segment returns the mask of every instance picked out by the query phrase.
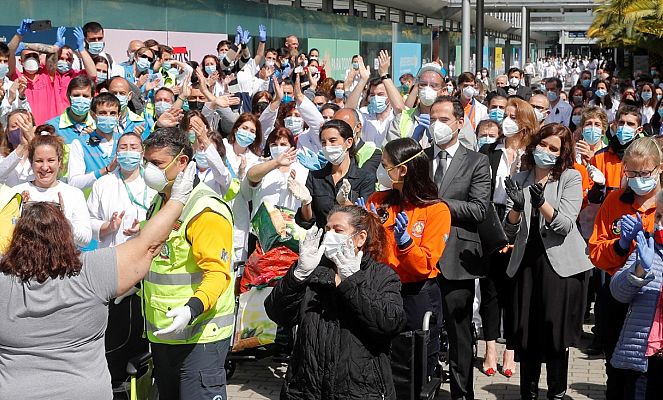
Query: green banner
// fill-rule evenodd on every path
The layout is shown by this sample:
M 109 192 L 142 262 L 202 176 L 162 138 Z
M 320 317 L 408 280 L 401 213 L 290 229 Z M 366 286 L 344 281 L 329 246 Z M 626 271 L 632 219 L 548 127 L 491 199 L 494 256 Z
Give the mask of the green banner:
M 318 48 L 320 56 L 320 61 L 324 63 L 327 76 L 339 80 L 344 80 L 346 71 L 350 68 L 352 56 L 359 54 L 360 48 L 360 42 L 355 40 L 318 39 L 312 38 L 308 40 L 307 49 Z M 363 60 L 366 62 L 372 67 L 370 60 Z

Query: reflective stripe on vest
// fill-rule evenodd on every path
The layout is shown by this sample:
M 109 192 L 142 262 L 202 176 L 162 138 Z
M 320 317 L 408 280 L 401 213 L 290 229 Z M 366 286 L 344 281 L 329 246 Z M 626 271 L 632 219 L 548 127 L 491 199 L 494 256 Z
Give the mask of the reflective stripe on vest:
M 187 326 L 181 333 L 173 332 L 162 337 L 172 340 L 188 341 L 198 335 L 202 334 L 204 329 L 208 327 L 213 333 L 217 330 L 221 330 L 221 328 L 232 327 L 235 318 L 234 313 L 216 317 L 196 324 Z M 154 326 L 148 321 L 146 321 L 147 326 L 149 331 L 156 331 L 159 329 Z
M 168 327 L 172 322 L 172 318 L 166 317 L 166 313 L 175 308 L 184 306 L 195 293 L 203 279 L 203 273 L 193 257 L 191 246 L 186 236 L 187 225 L 202 212 L 214 212 L 225 218 L 232 227 L 233 219 L 231 210 L 215 192 L 203 183 L 199 183 L 193 190 L 180 217 L 158 255 L 153 259 L 150 270 L 143 282 L 144 314 L 146 322 L 146 331 L 148 339 L 154 343 L 177 344 L 190 344 L 214 342 L 232 337 L 235 300 L 234 293 L 234 274 L 230 271 L 230 281 L 228 287 L 219 297 L 210 309 L 198 316 L 180 335 L 172 334 L 156 337 L 153 332 Z M 219 258 L 230 267 L 232 263 L 232 246 L 227 249 L 222 249 Z M 149 215 L 158 211 L 159 196 L 156 196 Z M 228 243 L 233 242 L 230 237 Z M 232 228 L 230 234 L 232 238 Z

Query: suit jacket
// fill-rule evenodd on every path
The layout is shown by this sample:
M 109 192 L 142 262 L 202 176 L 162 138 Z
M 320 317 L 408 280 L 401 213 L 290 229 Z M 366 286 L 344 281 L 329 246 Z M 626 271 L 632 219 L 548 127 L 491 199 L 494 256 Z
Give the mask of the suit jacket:
M 444 251 L 438 265 L 445 279 L 454 280 L 473 279 L 479 277 L 486 276 L 488 264 L 482 261 L 483 252 L 477 227 L 485 218 L 491 195 L 490 170 L 488 159 L 485 155 L 468 149 L 461 144 L 447 167 L 444 177 L 438 188 L 439 197 L 449 206 L 451 217 L 451 231 Z M 434 147 L 429 147 L 426 151 L 430 161 L 431 180 L 434 176 L 433 163 L 434 156 Z
M 519 85 L 517 88 L 516 95 L 526 101 L 529 101 L 532 95 L 532 92 L 530 88 L 525 86 Z M 505 97 L 509 97 L 508 92 L 509 86 L 508 86 L 504 88 L 497 88 L 497 93 L 502 96 Z
M 574 169 L 567 169 L 561 175 L 558 181 L 550 181 L 545 185 L 544 194 L 546 200 L 558 213 L 549 225 L 540 213 L 537 223 L 548 258 L 555 272 L 562 277 L 568 277 L 593 268 L 588 257 L 587 246 L 578 229 L 576 223 L 583 199 L 581 177 L 580 173 Z M 526 188 L 534 183 L 535 176 L 534 170 L 521 172 L 515 175 L 514 180 L 524 187 L 525 205 L 519 224 L 511 225 L 506 218 L 504 224 L 505 231 L 510 241 L 514 242 L 514 246 L 506 272 L 509 277 L 513 277 L 517 273 L 526 249 L 530 229 L 532 209 L 530 191 Z M 509 198 L 507 204 L 507 212 L 512 209 L 513 204 Z

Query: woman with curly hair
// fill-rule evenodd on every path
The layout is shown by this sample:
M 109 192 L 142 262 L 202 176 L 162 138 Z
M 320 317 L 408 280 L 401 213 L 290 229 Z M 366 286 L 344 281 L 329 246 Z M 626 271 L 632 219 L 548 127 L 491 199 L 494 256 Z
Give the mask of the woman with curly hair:
M 9 248 L 0 262 L 0 322 L 0 398 L 51 399 L 63 400 L 72 398 L 109 400 L 113 398 L 111 381 L 104 354 L 104 343 L 109 301 L 133 287 L 148 272 L 153 256 L 157 255 L 182 211 L 193 186 L 193 164 L 174 181 L 171 198 L 155 217 L 150 219 L 137 237 L 116 247 L 83 253 L 78 250 L 68 222 L 59 204 L 51 202 L 37 202 L 24 205 L 22 216 L 18 219 Z M 36 377 L 45 384 L 36 384 Z

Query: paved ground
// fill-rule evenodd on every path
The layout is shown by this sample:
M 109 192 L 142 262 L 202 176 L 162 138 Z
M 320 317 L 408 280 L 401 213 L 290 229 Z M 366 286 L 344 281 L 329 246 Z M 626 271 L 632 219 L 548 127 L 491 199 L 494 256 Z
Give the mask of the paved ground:
M 278 399 L 281 385 L 286 369 L 286 365 L 274 362 L 270 358 L 255 362 L 243 362 L 238 365 L 235 375 L 229 380 L 228 395 L 230 399 Z M 597 400 L 604 399 L 604 388 L 605 378 L 603 358 L 583 354 L 579 349 L 571 349 L 569 372 L 569 388 L 567 392 L 567 398 L 575 400 L 588 399 Z M 485 376 L 479 370 L 475 370 L 475 395 L 477 400 L 514 399 L 519 399 L 519 376 L 517 372 L 512 378 L 508 379 L 499 373 L 492 377 Z M 449 384 L 445 383 L 437 399 L 449 399 Z M 545 366 L 541 376 L 540 387 L 545 389 Z M 588 345 L 591 337 L 587 334 L 583 339 L 582 347 Z M 479 356 L 483 355 L 483 347 L 480 341 Z M 498 356 L 503 350 L 503 346 L 498 344 Z M 545 398 L 545 390 L 540 390 L 540 398 Z M 585 326 L 585 331 L 589 332 L 590 326 Z

